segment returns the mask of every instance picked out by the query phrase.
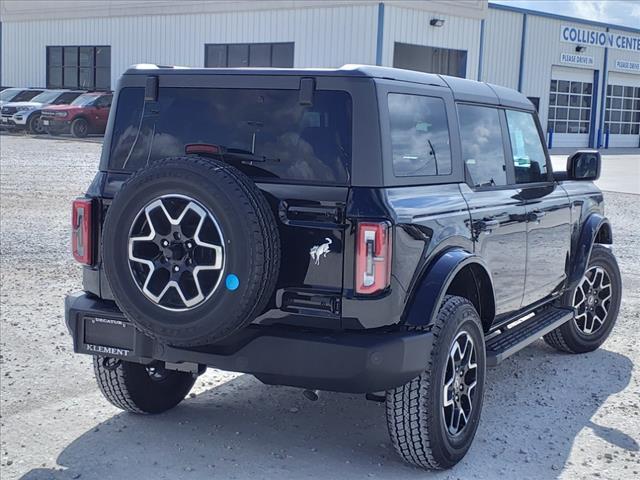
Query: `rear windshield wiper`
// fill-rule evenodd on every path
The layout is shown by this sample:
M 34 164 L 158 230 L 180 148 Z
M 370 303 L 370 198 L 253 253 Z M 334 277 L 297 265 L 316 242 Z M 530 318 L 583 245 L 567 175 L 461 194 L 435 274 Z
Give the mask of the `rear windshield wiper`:
M 248 150 L 228 147 L 223 145 L 205 144 L 189 144 L 185 146 L 185 152 L 188 154 L 199 154 L 218 157 L 230 160 L 237 160 L 244 164 L 250 165 L 254 163 L 275 162 L 280 162 L 280 159 L 276 158 L 270 158 L 263 155 L 256 154 Z

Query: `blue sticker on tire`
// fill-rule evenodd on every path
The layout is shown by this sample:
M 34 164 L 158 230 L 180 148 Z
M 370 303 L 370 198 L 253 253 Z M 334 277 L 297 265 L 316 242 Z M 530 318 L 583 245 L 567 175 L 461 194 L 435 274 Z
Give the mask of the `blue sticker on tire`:
M 228 274 L 226 278 L 226 286 L 228 290 L 232 291 L 236 290 L 239 286 L 239 281 L 238 277 L 234 274 Z

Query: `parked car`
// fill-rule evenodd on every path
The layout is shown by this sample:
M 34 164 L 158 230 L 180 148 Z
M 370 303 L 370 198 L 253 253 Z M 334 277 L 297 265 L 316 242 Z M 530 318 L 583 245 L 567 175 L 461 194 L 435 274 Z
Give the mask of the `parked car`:
M 42 123 L 41 114 L 42 108 L 51 105 L 65 105 L 70 103 L 86 91 L 80 90 L 46 90 L 27 101 L 11 102 L 7 103 L 0 108 L 2 124 L 8 128 L 19 129 L 27 129 L 30 133 L 39 134 L 45 133 Z
M 37 95 L 43 92 L 45 89 L 23 88 L 6 88 L 0 92 L 0 108 L 7 103 L 15 101 L 28 101 Z
M 76 98 L 71 104 L 48 107 L 42 111 L 42 120 L 43 126 L 48 133 L 52 135 L 58 135 L 64 133 L 70 133 L 74 136 L 79 138 L 86 137 L 89 133 L 101 134 L 105 131 L 112 99 L 112 93 L 98 92 L 86 93 Z
M 386 417 L 392 444 L 404 461 L 428 469 L 451 468 L 469 449 L 480 420 L 487 369 L 541 337 L 558 351 L 581 354 L 597 349 L 611 333 L 619 311 L 622 287 L 601 191 L 592 183 L 600 174 L 600 152 L 581 150 L 567 159 L 567 172 L 553 172 L 535 108 L 525 96 L 511 89 L 458 78 L 381 67 L 349 66 L 334 70 L 226 69 L 178 69 L 147 66 L 128 70 L 119 82 L 114 111 L 105 138 L 99 169 L 85 196 L 73 202 L 73 256 L 84 265 L 83 290 L 66 297 L 66 321 L 76 352 L 92 355 L 97 382 L 106 399 L 121 409 L 137 413 L 159 413 L 179 404 L 208 367 L 252 374 L 264 383 L 301 387 L 312 400 L 322 390 L 367 394 L 368 399 L 386 403 Z

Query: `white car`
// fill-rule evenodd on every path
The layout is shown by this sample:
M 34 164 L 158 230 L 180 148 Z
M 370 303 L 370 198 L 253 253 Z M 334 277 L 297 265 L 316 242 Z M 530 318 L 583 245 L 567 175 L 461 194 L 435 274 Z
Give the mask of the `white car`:
M 12 102 L 28 101 L 37 95 L 43 92 L 44 89 L 20 88 L 8 88 L 0 91 L 0 108 L 7 103 Z
M 44 129 L 42 123 L 40 114 L 43 107 L 50 105 L 63 105 L 71 103 L 76 98 L 85 92 L 81 90 L 45 90 L 36 95 L 29 101 L 12 101 L 2 105 L 1 112 L 0 121 L 3 127 L 15 129 L 27 129 L 30 133 L 39 134 L 44 133 Z

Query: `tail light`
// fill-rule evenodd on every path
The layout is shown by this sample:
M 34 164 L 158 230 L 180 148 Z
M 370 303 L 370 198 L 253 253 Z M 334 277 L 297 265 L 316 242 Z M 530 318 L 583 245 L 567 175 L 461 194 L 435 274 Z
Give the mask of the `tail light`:
M 387 288 L 390 284 L 392 242 L 390 225 L 386 222 L 359 223 L 358 228 L 356 250 L 356 294 L 374 294 Z
M 78 199 L 73 202 L 72 211 L 72 248 L 73 256 L 78 262 L 89 265 L 92 264 L 92 199 Z

